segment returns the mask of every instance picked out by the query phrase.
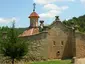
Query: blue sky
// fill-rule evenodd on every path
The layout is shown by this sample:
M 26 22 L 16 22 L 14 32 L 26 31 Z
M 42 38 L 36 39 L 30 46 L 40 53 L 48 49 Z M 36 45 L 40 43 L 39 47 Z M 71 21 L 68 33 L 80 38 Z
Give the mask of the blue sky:
M 12 21 L 15 20 L 16 20 L 16 27 L 27 27 L 29 26 L 29 22 L 30 22 L 28 17 L 32 12 L 33 8 L 33 4 L 35 1 L 36 5 L 36 12 L 39 14 L 40 18 L 39 20 L 43 20 L 45 21 L 45 25 L 47 25 L 53 22 L 55 18 L 56 15 L 60 16 L 61 21 L 62 20 L 69 19 L 75 16 L 76 17 L 80 16 L 85 14 L 85 0 L 0 0 L 0 26 L 4 26 L 8 25 L 6 26 L 11 26 Z

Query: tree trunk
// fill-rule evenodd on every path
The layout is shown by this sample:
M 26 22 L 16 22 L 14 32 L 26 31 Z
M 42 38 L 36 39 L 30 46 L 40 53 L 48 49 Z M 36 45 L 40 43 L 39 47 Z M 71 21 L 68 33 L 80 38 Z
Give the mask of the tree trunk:
M 12 64 L 14 64 L 14 59 L 12 59 Z

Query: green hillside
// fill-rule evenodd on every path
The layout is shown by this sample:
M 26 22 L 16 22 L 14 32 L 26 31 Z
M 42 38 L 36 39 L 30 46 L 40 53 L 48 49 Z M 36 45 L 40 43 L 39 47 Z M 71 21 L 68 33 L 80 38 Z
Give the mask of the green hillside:
M 67 26 L 71 27 L 74 26 L 75 27 L 77 31 L 81 32 L 85 32 L 85 15 L 84 15 L 77 17 L 73 17 L 73 18 L 68 20 L 64 20 L 63 23 L 64 24 Z

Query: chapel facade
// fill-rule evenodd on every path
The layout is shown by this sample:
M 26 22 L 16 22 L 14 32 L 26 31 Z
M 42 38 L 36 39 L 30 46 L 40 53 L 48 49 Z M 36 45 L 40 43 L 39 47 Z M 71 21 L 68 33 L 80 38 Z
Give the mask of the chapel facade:
M 24 39 L 28 42 L 30 41 L 32 45 L 30 46 L 30 50 L 29 54 L 30 56 L 28 57 L 32 58 L 31 57 L 35 59 L 60 59 L 69 58 L 76 57 L 80 58 L 85 57 L 85 49 L 84 51 L 85 47 L 85 36 L 84 34 L 76 33 L 75 34 L 75 30 L 71 28 L 69 28 L 63 24 L 60 20 L 58 16 L 55 17 L 55 19 L 52 24 L 47 27 L 44 26 L 44 22 L 42 19 L 40 22 L 40 26 L 38 26 L 39 19 L 39 15 L 35 12 L 35 5 L 33 11 L 28 18 L 30 18 L 30 25 L 26 31 L 25 31 L 21 34 L 18 36 L 21 37 L 23 39 Z

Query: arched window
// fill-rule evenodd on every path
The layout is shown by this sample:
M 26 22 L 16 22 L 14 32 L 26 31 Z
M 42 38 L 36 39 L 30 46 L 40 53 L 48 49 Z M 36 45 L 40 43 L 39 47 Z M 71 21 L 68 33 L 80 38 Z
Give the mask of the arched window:
M 61 41 L 61 45 L 64 45 L 64 43 L 65 42 Z
M 53 45 L 56 45 L 56 43 L 57 42 L 53 41 Z

